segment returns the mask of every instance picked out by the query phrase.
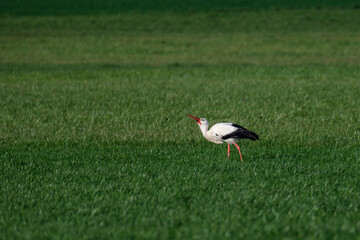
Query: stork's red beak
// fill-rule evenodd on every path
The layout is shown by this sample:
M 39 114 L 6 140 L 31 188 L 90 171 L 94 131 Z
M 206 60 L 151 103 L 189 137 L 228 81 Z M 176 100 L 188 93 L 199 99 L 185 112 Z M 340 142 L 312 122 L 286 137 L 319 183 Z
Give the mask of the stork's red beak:
M 189 115 L 186 115 L 191 118 L 192 118 L 198 122 L 200 124 L 201 124 L 200 119 L 200 118 Z

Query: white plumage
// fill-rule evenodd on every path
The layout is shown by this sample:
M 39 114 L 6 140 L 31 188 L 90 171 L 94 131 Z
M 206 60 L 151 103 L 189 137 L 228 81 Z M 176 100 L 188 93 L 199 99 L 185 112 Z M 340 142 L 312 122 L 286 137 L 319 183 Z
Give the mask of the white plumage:
M 248 130 L 241 126 L 233 123 L 218 123 L 214 125 L 209 129 L 209 122 L 204 118 L 200 118 L 189 115 L 188 116 L 196 120 L 204 137 L 208 140 L 217 144 L 227 143 L 228 147 L 228 159 L 230 152 L 230 144 L 234 144 L 237 148 L 239 152 L 240 157 L 242 161 L 242 158 L 240 148 L 236 143 L 239 139 L 246 138 L 244 139 L 258 140 L 259 138 L 257 134 L 253 132 Z

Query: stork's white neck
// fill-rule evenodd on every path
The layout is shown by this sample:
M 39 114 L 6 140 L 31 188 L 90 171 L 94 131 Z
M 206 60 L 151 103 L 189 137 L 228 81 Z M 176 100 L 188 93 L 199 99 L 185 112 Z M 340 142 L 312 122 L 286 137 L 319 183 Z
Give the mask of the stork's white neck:
M 204 137 L 207 138 L 208 134 L 207 136 L 209 125 L 199 124 L 200 129 Z

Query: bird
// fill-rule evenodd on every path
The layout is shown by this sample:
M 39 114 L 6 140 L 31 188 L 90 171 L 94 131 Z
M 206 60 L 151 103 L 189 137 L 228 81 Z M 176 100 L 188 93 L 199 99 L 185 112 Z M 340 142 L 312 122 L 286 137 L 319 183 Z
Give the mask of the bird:
M 209 130 L 209 121 L 204 118 L 195 117 L 191 115 L 186 115 L 189 117 L 195 119 L 204 137 L 209 141 L 214 143 L 219 144 L 227 143 L 228 149 L 227 155 L 229 159 L 230 153 L 230 144 L 234 144 L 238 150 L 240 156 L 241 162 L 243 159 L 241 154 L 240 147 L 235 143 L 239 140 L 242 139 L 259 140 L 259 136 L 255 133 L 237 124 L 233 123 L 220 123 L 214 124 Z

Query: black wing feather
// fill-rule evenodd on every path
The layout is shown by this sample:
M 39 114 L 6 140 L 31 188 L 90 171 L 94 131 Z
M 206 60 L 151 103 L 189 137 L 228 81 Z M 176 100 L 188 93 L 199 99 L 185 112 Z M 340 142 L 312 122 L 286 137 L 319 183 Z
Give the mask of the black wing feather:
M 223 141 L 224 140 L 231 138 L 239 139 L 244 138 L 254 140 L 258 140 L 259 138 L 259 136 L 255 133 L 237 124 L 233 124 L 231 125 L 237 128 L 234 132 L 233 132 L 222 137 Z

